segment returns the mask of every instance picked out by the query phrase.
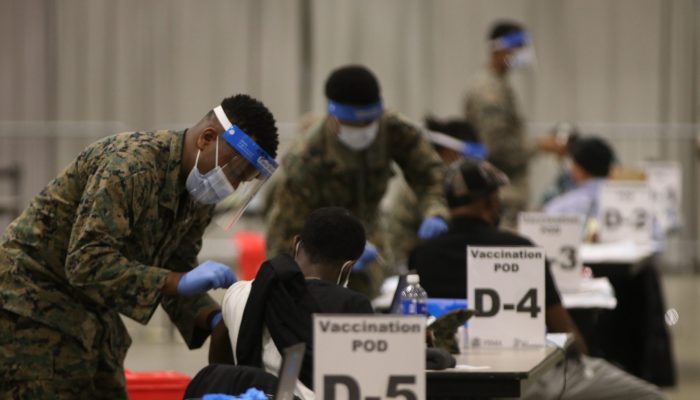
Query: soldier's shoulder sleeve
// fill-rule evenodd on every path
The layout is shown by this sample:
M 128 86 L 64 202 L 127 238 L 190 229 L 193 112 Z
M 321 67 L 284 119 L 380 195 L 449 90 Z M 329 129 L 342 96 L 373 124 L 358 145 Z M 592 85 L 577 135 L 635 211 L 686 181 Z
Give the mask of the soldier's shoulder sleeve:
M 443 164 L 433 147 L 419 129 L 402 118 L 397 116 L 391 116 L 387 123 L 390 136 L 392 158 L 400 166 L 406 181 L 417 197 L 423 218 L 430 216 L 439 216 L 447 218 L 448 212 L 442 191 Z
M 133 224 L 137 223 L 142 212 L 153 203 L 157 188 L 154 174 L 149 171 L 148 162 L 136 159 L 129 153 L 116 151 L 84 166 L 89 176 L 79 205 L 71 232 L 65 265 L 67 278 L 72 285 L 98 304 L 114 309 L 140 322 L 147 322 L 158 304 L 161 288 L 169 271 L 146 265 L 134 260 L 129 260 L 121 251 L 130 235 Z

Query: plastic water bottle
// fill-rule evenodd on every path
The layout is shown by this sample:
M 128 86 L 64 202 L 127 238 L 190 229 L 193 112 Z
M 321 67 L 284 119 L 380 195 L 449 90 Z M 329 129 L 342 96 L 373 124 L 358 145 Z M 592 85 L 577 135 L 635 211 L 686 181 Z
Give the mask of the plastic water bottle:
M 407 276 L 407 281 L 408 285 L 403 289 L 400 295 L 400 298 L 402 314 L 407 315 L 427 315 L 427 299 L 428 297 L 426 291 L 419 285 L 419 275 L 415 274 L 411 274 Z

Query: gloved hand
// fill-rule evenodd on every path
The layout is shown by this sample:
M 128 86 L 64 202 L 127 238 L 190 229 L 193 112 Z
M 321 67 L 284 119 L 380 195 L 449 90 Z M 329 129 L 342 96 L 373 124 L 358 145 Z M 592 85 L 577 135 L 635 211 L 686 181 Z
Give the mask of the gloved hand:
M 378 259 L 379 253 L 377 249 L 374 245 L 369 242 L 366 242 L 363 252 L 356 262 L 353 266 L 353 271 L 360 271 L 365 269 L 369 264 Z
M 237 279 L 229 267 L 223 264 L 210 260 L 208 260 L 192 270 L 184 274 L 179 281 L 177 288 L 177 293 L 181 295 L 191 295 L 204 293 L 211 289 L 220 288 L 227 288 L 233 284 Z
M 448 230 L 448 226 L 444 219 L 435 216 L 426 218 L 422 223 L 418 231 L 418 237 L 423 240 L 431 239 Z
M 222 315 L 221 311 L 216 311 L 213 316 L 209 319 L 209 323 L 210 331 L 213 331 L 222 319 Z

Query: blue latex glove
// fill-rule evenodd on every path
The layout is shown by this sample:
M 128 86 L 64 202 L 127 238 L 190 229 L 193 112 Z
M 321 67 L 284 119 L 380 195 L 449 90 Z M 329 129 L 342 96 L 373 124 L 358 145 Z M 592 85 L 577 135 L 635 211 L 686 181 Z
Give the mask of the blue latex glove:
M 238 397 L 230 395 L 224 394 L 206 394 L 200 399 L 205 400 L 236 400 L 239 398 Z
M 446 222 L 440 217 L 427 217 L 422 223 L 418 231 L 418 237 L 423 240 L 431 239 L 448 230 L 448 226 Z
M 222 288 L 227 288 L 233 284 L 236 280 L 235 276 L 229 267 L 223 264 L 209 260 L 183 275 L 178 284 L 177 289 L 177 293 L 181 295 L 191 295 L 204 293 L 211 289 Z
M 353 271 L 360 271 L 365 269 L 369 264 L 378 259 L 379 255 L 377 248 L 372 243 L 366 242 L 363 252 L 356 262 L 353 266 Z
M 216 311 L 214 315 L 211 318 L 209 322 L 210 326 L 210 331 L 213 331 L 216 326 L 220 323 L 222 319 L 222 315 L 221 311 Z
M 268 396 L 263 392 L 255 388 L 249 388 L 246 392 L 238 396 L 229 395 L 225 394 L 205 394 L 202 398 L 202 400 L 269 400 Z

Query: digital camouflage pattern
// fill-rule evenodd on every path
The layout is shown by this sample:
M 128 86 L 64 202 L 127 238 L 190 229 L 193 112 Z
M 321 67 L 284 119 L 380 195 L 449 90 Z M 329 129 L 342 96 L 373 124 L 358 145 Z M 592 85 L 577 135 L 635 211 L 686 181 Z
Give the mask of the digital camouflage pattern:
M 386 114 L 380 118 L 377 137 L 368 149 L 359 152 L 348 149 L 337 138 L 338 125 L 335 119 L 325 118 L 316 123 L 293 147 L 280 163 L 284 178 L 275 191 L 274 205 L 267 218 L 267 256 L 271 257 L 290 250 L 293 236 L 299 233 L 308 214 L 316 208 L 327 206 L 338 206 L 345 207 L 362 221 L 367 231 L 368 240 L 381 248 L 384 242 L 379 221 L 379 204 L 386 191 L 388 183 L 393 174 L 391 166 L 393 161 L 400 167 L 407 181 L 419 199 L 416 210 L 423 218 L 431 216 L 447 216 L 447 209 L 442 193 L 442 163 L 432 147 L 422 136 L 418 129 L 394 114 Z M 373 287 L 364 293 L 374 295 L 384 273 L 373 272 L 370 282 Z
M 514 227 L 517 223 L 517 213 L 526 209 L 529 195 L 527 180 L 527 166 L 530 159 L 535 153 L 536 149 L 533 143 L 526 141 L 524 122 L 518 109 L 514 91 L 505 77 L 499 77 L 489 69 L 483 71 L 475 77 L 466 95 L 464 105 L 465 118 L 475 127 L 488 149 L 489 153 L 488 160 L 495 166 L 507 174 L 511 184 L 501 189 L 501 197 L 504 208 L 503 222 L 506 227 Z
M 208 334 L 194 327 L 195 317 L 200 310 L 218 306 L 209 296 L 163 297 L 160 292 L 169 271 L 185 272 L 196 266 L 203 233 L 211 218 L 213 207 L 199 205 L 190 199 L 180 175 L 184 132 L 159 131 L 151 133 L 123 133 L 100 140 L 87 148 L 34 198 L 27 209 L 7 228 L 0 242 L 0 309 L 0 379 L 5 385 L 0 388 L 0 398 L 11 396 L 5 390 L 12 389 L 16 398 L 43 398 L 35 393 L 57 391 L 67 381 L 75 380 L 91 382 L 106 390 L 105 398 L 126 398 L 123 373 L 123 361 L 131 340 L 120 318 L 119 313 L 145 324 L 150 319 L 158 304 L 162 305 L 191 349 L 201 346 Z M 103 395 L 96 391 L 90 395 L 96 399 Z

